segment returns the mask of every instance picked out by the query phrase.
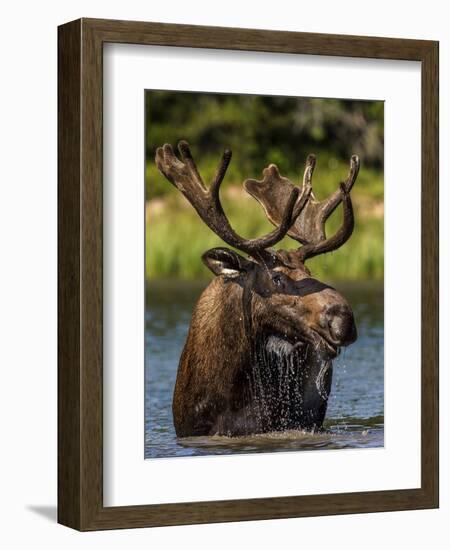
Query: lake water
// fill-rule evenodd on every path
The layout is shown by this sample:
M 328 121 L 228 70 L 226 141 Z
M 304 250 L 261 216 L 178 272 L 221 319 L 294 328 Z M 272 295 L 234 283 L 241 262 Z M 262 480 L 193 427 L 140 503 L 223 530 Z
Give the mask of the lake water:
M 193 308 L 199 295 L 208 283 L 179 281 L 160 282 L 156 281 L 148 284 L 146 293 L 145 376 L 145 458 L 226 454 L 281 451 L 379 447 L 384 445 L 384 330 L 383 285 L 376 283 L 356 283 L 334 284 L 335 288 L 342 292 L 352 305 L 358 330 L 358 340 L 348 348 L 344 348 L 339 356 L 333 362 L 333 382 L 324 426 L 327 431 L 317 434 L 303 433 L 295 431 L 235 438 L 221 437 L 196 437 L 177 440 L 172 419 L 172 398 L 179 358 L 185 341 Z

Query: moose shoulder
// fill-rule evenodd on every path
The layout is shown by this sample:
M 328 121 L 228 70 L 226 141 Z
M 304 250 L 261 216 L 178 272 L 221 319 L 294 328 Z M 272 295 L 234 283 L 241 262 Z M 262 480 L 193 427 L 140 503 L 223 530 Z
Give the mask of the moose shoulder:
M 216 276 L 204 291 L 194 309 L 187 339 L 180 359 L 173 401 L 174 426 L 178 437 L 219 434 L 233 436 L 284 430 L 316 430 L 322 427 L 331 386 L 332 360 L 342 347 L 355 342 L 357 334 L 352 311 L 346 299 L 331 287 L 313 278 L 304 263 L 308 258 L 339 248 L 347 241 L 353 231 L 354 221 L 350 192 L 359 171 L 359 159 L 353 155 L 347 178 L 332 195 L 323 201 L 317 201 L 312 191 L 312 177 L 316 159 L 312 154 L 307 158 L 302 187 L 297 187 L 281 175 L 273 164 L 264 170 L 264 180 L 247 180 L 244 184 L 246 191 L 259 201 L 275 228 L 271 233 L 257 239 L 244 239 L 233 230 L 220 204 L 219 189 L 231 158 L 231 152 L 226 150 L 210 188 L 205 186 L 193 160 L 188 144 L 182 140 L 178 146 L 181 159 L 177 158 L 171 146 L 167 144 L 156 150 L 156 163 L 159 169 L 185 196 L 205 223 L 227 244 L 244 253 L 247 258 L 229 248 L 215 248 L 204 253 L 202 260 Z M 325 221 L 341 202 L 343 206 L 343 221 L 339 231 L 327 238 L 325 231 Z M 275 250 L 271 248 L 288 235 L 302 245 L 294 250 Z

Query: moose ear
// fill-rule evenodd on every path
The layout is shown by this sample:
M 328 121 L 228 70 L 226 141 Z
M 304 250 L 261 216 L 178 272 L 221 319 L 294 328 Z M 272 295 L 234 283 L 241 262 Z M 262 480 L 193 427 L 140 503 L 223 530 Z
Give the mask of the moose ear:
M 207 267 L 216 275 L 224 275 L 228 277 L 237 277 L 243 272 L 248 271 L 254 263 L 241 256 L 231 249 L 223 248 L 214 248 L 209 250 L 202 255 L 202 260 Z

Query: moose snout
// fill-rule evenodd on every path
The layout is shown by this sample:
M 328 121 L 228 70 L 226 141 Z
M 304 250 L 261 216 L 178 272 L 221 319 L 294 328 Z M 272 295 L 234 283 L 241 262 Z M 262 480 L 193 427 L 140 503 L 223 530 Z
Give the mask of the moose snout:
M 345 346 L 349 345 L 355 341 L 357 337 L 357 332 L 353 314 L 351 309 L 347 306 L 341 305 L 334 305 L 327 308 L 322 315 L 322 323 L 327 329 L 332 340 L 339 346 Z

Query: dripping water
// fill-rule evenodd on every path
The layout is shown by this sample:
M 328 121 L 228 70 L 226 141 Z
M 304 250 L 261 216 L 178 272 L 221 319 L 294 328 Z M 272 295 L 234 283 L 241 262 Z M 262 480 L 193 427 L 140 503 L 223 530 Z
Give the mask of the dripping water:
M 293 344 L 278 336 L 270 335 L 256 344 L 250 369 L 248 374 L 249 392 L 249 407 L 255 420 L 256 431 L 263 433 L 279 431 L 298 430 L 313 426 L 315 422 L 316 408 L 325 405 L 328 398 L 328 393 L 326 381 L 330 366 L 329 361 L 315 359 L 315 363 L 311 364 L 311 356 L 308 357 L 308 345 L 301 342 Z M 311 394 L 314 385 L 316 394 L 311 402 Z M 305 405 L 306 392 L 308 392 L 308 409 Z

